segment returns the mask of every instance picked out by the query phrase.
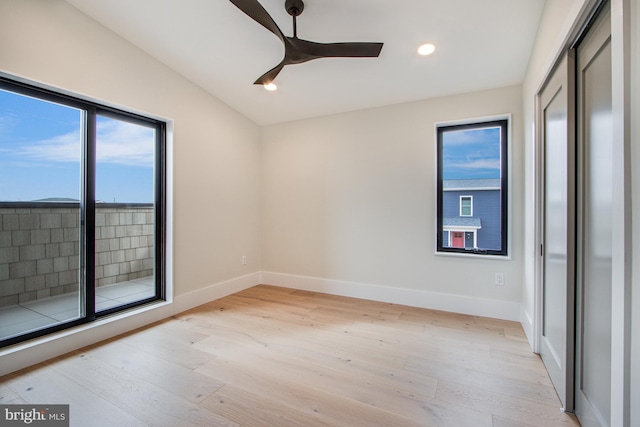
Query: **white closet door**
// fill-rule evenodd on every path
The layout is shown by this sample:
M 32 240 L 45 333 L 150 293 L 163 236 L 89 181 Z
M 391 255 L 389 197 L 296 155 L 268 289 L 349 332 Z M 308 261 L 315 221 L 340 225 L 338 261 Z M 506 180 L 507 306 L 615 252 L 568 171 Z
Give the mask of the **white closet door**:
M 569 411 L 573 410 L 574 336 L 573 332 L 574 318 L 574 250 L 575 244 L 574 221 L 575 194 L 574 187 L 575 166 L 574 134 L 572 125 L 574 121 L 573 84 L 571 77 L 574 73 L 572 56 L 569 52 L 557 66 L 539 96 L 540 116 L 542 120 L 542 139 L 544 156 L 543 189 L 543 244 L 542 248 L 543 266 L 543 297 L 540 354 L 565 410 Z
M 610 425 L 611 367 L 611 331 L 612 247 L 613 239 L 623 237 L 612 235 L 612 196 L 613 184 L 612 141 L 613 135 L 612 112 L 612 79 L 610 11 L 603 12 L 578 48 L 577 61 L 578 133 L 578 174 L 579 180 L 578 203 L 578 256 L 576 376 L 576 414 L 584 427 Z

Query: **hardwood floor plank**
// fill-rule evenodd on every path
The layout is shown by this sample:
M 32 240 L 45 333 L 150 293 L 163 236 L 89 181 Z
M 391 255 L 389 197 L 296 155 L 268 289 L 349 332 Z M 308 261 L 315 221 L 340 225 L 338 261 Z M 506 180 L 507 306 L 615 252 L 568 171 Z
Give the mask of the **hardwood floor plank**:
M 0 404 L 10 404 L 19 399 L 19 396 L 15 392 L 5 385 L 4 384 L 0 384 Z
M 304 383 L 304 378 L 291 378 L 286 371 L 273 372 L 261 369 L 260 366 L 251 367 L 233 360 L 226 360 L 217 359 L 197 369 L 197 371 L 244 390 L 249 390 L 253 393 L 264 398 L 275 400 L 304 413 L 313 416 L 319 416 L 328 423 L 335 426 L 351 426 L 355 427 L 386 426 L 392 427 L 403 426 L 424 426 L 429 424 L 420 420 L 412 419 L 396 414 L 359 402 L 342 397 L 332 392 L 328 392 L 314 388 Z
M 106 400 L 93 390 L 86 388 L 58 373 L 44 365 L 38 369 L 2 380 L 4 384 L 21 397 L 22 402 L 14 401 L 9 403 L 44 404 L 69 404 L 70 420 L 70 426 L 84 426 L 107 427 L 116 425 L 121 426 L 139 426 L 144 423 L 139 419 Z
M 539 356 L 531 352 L 521 351 L 516 352 L 491 348 L 490 351 L 490 357 L 495 360 L 498 361 L 516 365 L 522 369 L 530 368 L 535 370 L 539 368 L 542 362 Z
M 317 348 L 313 347 L 295 337 L 266 344 L 253 338 L 246 334 L 238 336 L 231 330 L 221 331 L 219 327 L 216 335 L 195 345 L 203 351 L 209 351 L 217 357 L 244 358 L 248 355 L 254 355 L 268 360 L 254 362 L 264 369 L 268 368 L 267 364 L 273 361 L 287 364 L 289 370 L 297 366 L 301 376 L 307 378 L 309 372 L 315 372 L 324 378 L 331 376 L 341 378 L 345 382 L 354 382 L 349 378 L 354 378 L 360 382 L 365 381 L 398 394 L 416 397 L 433 396 L 435 392 L 436 380 L 425 376 L 418 377 L 405 370 L 357 359 L 338 357 L 332 349 L 332 344 L 331 340 L 323 342 L 315 336 L 308 337 L 320 344 Z
M 525 424 L 533 421 L 535 426 L 579 426 L 578 422 L 570 416 L 561 412 L 559 403 L 555 405 L 539 403 L 528 399 L 523 399 L 509 395 L 500 391 L 495 391 L 482 387 L 448 381 L 440 381 L 436 395 L 438 399 L 495 415 L 505 419 Z
M 141 379 L 193 403 L 198 403 L 221 388 L 224 384 L 179 365 L 169 362 L 150 353 L 131 346 L 123 342 L 115 341 L 91 350 L 91 356 L 113 367 L 123 373 Z
M 346 369 L 335 369 L 331 367 L 301 360 L 288 354 L 269 348 L 261 351 L 247 352 L 243 354 L 235 354 L 228 356 L 236 364 L 241 364 L 247 371 L 258 365 L 261 369 L 287 376 L 295 382 L 303 381 L 308 386 L 331 393 L 343 398 L 357 401 L 378 408 L 406 416 L 419 418 L 424 415 L 424 410 L 421 405 L 421 401 L 435 395 L 436 383 L 432 379 L 431 383 L 421 382 L 427 386 L 422 389 L 418 384 L 401 380 L 378 371 L 368 373 Z M 218 358 L 224 358 L 225 354 L 218 354 Z M 384 394 L 380 394 L 379 390 L 385 390 Z
M 223 316 L 217 316 L 214 320 L 205 313 L 189 313 L 187 321 L 199 328 L 215 328 L 229 334 L 235 335 L 236 339 L 247 343 L 251 342 L 259 346 L 268 346 L 294 343 L 302 347 L 306 347 L 321 352 L 331 351 L 343 359 L 365 359 L 384 366 L 400 368 L 404 365 L 404 356 L 399 355 L 395 349 L 390 352 L 380 351 L 381 344 L 376 341 L 376 351 L 372 352 L 368 340 L 363 340 L 357 337 L 349 336 L 343 325 L 336 325 L 318 324 L 311 322 L 294 322 L 287 316 L 286 320 L 276 319 L 268 319 L 225 311 Z M 217 343 L 209 338 L 211 345 L 225 345 L 224 341 Z M 238 324 L 245 326 L 242 330 L 238 331 Z
M 274 400 L 263 397 L 231 385 L 226 385 L 203 401 L 201 405 L 245 427 L 277 426 L 282 427 L 329 427 L 333 425 L 323 420 L 318 416 L 303 413 L 291 407 L 282 404 Z
M 164 331 L 171 331 L 171 322 L 167 321 L 156 326 L 138 331 L 134 334 L 128 334 L 118 339 L 140 350 L 154 354 L 167 361 L 184 367 L 192 370 L 208 361 L 209 355 L 203 353 L 193 347 L 193 337 L 188 335 L 172 334 Z M 202 333 L 198 335 L 200 340 L 208 337 L 208 335 Z
M 538 384 L 545 386 L 550 386 L 552 385 L 545 371 L 540 369 L 541 364 L 527 370 L 527 365 L 521 366 L 517 363 L 513 361 L 498 360 L 475 353 L 449 352 L 443 352 L 438 349 L 431 348 L 418 357 L 412 355 L 408 359 L 406 367 L 414 372 L 425 369 L 429 366 L 442 366 L 443 369 L 448 369 L 452 376 L 456 369 L 488 375 L 498 378 L 510 379 L 523 382 L 525 385 Z
M 493 420 L 493 427 L 532 427 L 532 425 L 530 424 L 526 424 L 517 422 L 500 417 L 494 415 Z M 540 426 L 536 426 L 534 427 L 538 427 Z
M 148 382 L 123 373 L 119 370 L 95 358 L 88 353 L 78 352 L 71 357 L 65 358 L 51 365 L 51 369 L 87 389 L 92 391 L 108 402 L 134 416 L 143 423 L 147 425 L 172 427 L 177 426 L 201 426 L 205 425 L 226 426 L 238 426 L 225 418 L 156 386 Z
M 552 386 L 524 381 L 512 378 L 495 373 L 484 372 L 471 368 L 464 367 L 460 362 L 443 362 L 435 363 L 427 359 L 420 360 L 411 360 L 407 365 L 407 369 L 418 376 L 427 375 L 442 381 L 455 381 L 462 385 L 480 387 L 488 392 L 496 390 L 506 393 L 519 398 L 551 405 L 558 404 L 557 396 Z

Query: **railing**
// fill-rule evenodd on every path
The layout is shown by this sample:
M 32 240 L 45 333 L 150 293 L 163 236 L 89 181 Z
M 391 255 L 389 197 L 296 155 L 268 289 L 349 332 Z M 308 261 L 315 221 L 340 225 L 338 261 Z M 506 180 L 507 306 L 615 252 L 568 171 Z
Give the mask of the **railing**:
M 0 307 L 4 307 L 66 293 L 78 291 L 80 254 L 80 205 L 76 203 L 22 202 L 0 203 Z M 96 287 L 104 286 L 152 275 L 154 266 L 154 209 L 152 204 L 122 204 L 100 203 L 96 205 Z

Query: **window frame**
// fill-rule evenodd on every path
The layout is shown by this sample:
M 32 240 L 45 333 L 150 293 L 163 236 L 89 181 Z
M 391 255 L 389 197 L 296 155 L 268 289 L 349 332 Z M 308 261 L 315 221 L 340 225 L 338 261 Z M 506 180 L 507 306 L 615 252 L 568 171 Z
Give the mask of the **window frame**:
M 81 325 L 87 324 L 108 316 L 153 303 L 167 301 L 167 137 L 168 125 L 166 121 L 89 100 L 58 90 L 41 87 L 26 81 L 18 80 L 4 74 L 0 74 L 0 89 L 46 102 L 50 102 L 82 110 L 83 129 L 80 129 L 82 138 L 81 171 L 82 196 L 79 203 L 81 224 L 80 239 L 80 275 L 79 291 L 84 294 L 84 306 L 80 306 L 82 317 L 1 340 L 0 348 L 6 347 Z M 96 310 L 95 304 L 96 262 L 95 244 L 96 240 L 96 202 L 95 197 L 97 122 L 98 116 L 105 116 L 151 128 L 156 130 L 154 165 L 154 201 L 155 213 L 154 254 L 155 296 L 103 310 Z
M 502 115 L 492 117 L 461 121 L 441 123 L 435 123 L 436 175 L 436 255 L 449 255 L 491 257 L 502 259 L 510 259 L 510 227 L 509 214 L 510 192 L 509 181 L 510 171 L 509 167 L 511 154 L 511 115 Z M 501 222 L 500 250 L 479 248 L 469 249 L 455 248 L 444 246 L 444 227 L 443 204 L 444 196 L 443 143 L 443 135 L 448 131 L 454 131 L 478 129 L 496 127 L 500 128 L 501 141 L 500 150 L 500 163 L 501 171 L 499 180 L 500 184 L 500 198 L 501 204 L 500 208 Z

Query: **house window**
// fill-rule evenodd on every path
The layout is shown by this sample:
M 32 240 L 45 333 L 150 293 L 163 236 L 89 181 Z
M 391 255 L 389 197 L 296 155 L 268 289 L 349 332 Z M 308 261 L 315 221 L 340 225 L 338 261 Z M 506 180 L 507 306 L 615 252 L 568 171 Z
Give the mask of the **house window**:
M 460 216 L 463 217 L 469 217 L 473 216 L 473 197 L 471 196 L 460 196 Z
M 502 119 L 463 124 L 437 126 L 437 251 L 441 253 L 465 253 L 507 256 L 507 210 L 508 120 Z
M 157 120 L 0 77 L 0 311 L 1 315 L 0 346 L 5 346 L 95 320 L 103 316 L 163 299 L 165 291 L 164 277 L 165 183 L 165 123 Z

